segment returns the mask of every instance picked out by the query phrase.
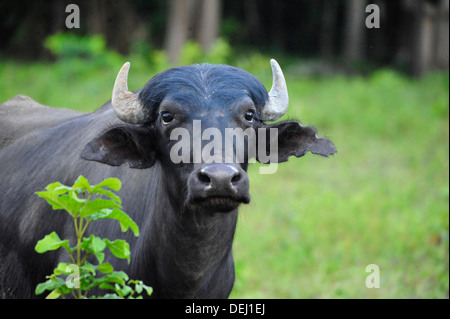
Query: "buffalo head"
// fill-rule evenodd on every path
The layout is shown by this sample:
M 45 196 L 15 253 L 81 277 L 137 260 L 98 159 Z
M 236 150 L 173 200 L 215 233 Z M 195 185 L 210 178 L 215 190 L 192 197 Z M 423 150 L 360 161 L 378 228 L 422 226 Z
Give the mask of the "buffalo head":
M 273 76 L 273 85 L 269 93 L 258 79 L 245 71 L 231 66 L 206 64 L 173 68 L 154 76 L 138 93 L 128 92 L 127 81 L 130 64 L 126 62 L 117 76 L 112 95 L 112 106 L 117 117 L 125 123 L 111 126 L 87 145 L 82 154 L 82 158 L 116 166 L 126 163 L 132 168 L 149 169 L 156 164 L 160 166 L 168 193 L 180 207 L 211 212 L 227 212 L 236 209 L 240 203 L 249 203 L 249 180 L 246 172 L 249 162 L 277 163 L 286 161 L 292 155 L 299 157 L 310 151 L 315 154 L 327 156 L 336 152 L 334 145 L 327 139 L 317 137 L 315 129 L 291 120 L 270 124 L 265 123 L 277 120 L 285 114 L 289 103 L 287 87 L 281 68 L 275 60 L 271 60 Z M 274 149 L 275 156 L 265 156 Z

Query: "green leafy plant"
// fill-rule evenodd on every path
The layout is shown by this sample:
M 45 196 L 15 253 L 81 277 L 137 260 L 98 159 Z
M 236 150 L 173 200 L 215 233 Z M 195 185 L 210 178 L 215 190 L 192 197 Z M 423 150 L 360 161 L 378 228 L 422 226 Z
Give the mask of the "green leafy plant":
M 207 62 L 213 64 L 225 64 L 229 63 L 233 52 L 230 44 L 223 38 L 218 38 L 206 53 L 202 48 L 197 42 L 193 41 L 187 41 L 184 45 L 181 51 L 179 65 L 188 65 L 198 63 L 203 63 Z
M 129 279 L 128 275 L 122 271 L 115 271 L 112 265 L 104 261 L 106 247 L 116 257 L 130 262 L 130 245 L 124 240 L 118 239 L 113 241 L 107 238 L 102 238 L 92 235 L 85 237 L 86 229 L 92 222 L 107 219 L 113 219 L 118 221 L 123 232 L 130 229 L 135 236 L 139 236 L 139 227 L 126 213 L 122 211 L 121 200 L 113 191 L 118 191 L 121 187 L 120 179 L 109 178 L 96 185 L 90 185 L 86 177 L 80 176 L 71 188 L 58 182 L 48 185 L 45 191 L 37 192 L 37 195 L 43 198 L 56 210 L 64 210 L 73 218 L 76 237 L 76 244 L 72 247 L 69 240 L 60 238 L 56 232 L 48 234 L 36 244 L 35 249 L 37 253 L 43 253 L 61 248 L 67 250 L 71 263 L 59 263 L 51 275 L 47 276 L 47 281 L 36 286 L 35 294 L 42 294 L 47 290 L 51 291 L 47 298 L 51 299 L 64 297 L 69 294 L 78 299 L 87 298 L 142 298 L 141 294 L 144 290 L 149 296 L 152 292 L 152 288 L 145 285 L 142 281 Z M 105 289 L 113 292 L 102 296 L 89 296 L 89 292 L 95 288 Z M 88 256 L 94 256 L 98 263 L 94 264 L 88 261 Z
M 81 76 L 85 81 L 87 76 L 91 75 L 93 70 L 97 71 L 115 69 L 123 63 L 124 59 L 119 53 L 111 49 L 106 46 L 106 41 L 102 35 L 90 35 L 82 36 L 72 33 L 58 33 L 47 37 L 43 44 L 51 53 L 56 59 L 56 66 L 61 76 L 72 79 L 75 76 Z

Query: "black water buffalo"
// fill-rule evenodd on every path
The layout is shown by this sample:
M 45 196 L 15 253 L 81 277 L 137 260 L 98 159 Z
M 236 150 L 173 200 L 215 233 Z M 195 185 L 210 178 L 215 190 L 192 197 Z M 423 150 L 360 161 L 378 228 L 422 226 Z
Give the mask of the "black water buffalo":
M 97 183 L 108 177 L 117 177 L 124 183 L 120 193 L 124 209 L 140 226 L 141 236 L 136 238 L 130 232 L 122 233 L 118 224 L 105 222 L 92 223 L 87 232 L 112 239 L 123 238 L 130 243 L 132 255 L 130 264 L 107 255 L 105 260 L 154 288 L 153 298 L 228 298 L 234 283 L 234 265 L 232 246 L 239 204 L 250 202 L 247 169 L 250 157 L 241 160 L 226 158 L 225 152 L 215 151 L 215 160 L 211 162 L 203 157 L 195 162 L 195 150 L 190 150 L 183 161 L 174 161 L 172 150 L 181 141 L 170 137 L 177 127 L 193 135 L 195 120 L 201 121 L 201 132 L 214 128 L 223 134 L 228 128 L 257 131 L 266 128 L 277 128 L 277 141 L 269 137 L 268 144 L 278 142 L 277 157 L 264 162 L 284 162 L 292 155 L 299 157 L 310 151 L 325 157 L 336 152 L 334 145 L 327 139 L 317 137 L 315 128 L 290 121 L 267 124 L 280 118 L 286 111 L 288 103 L 287 89 L 283 74 L 276 61 L 272 60 L 273 84 L 270 92 L 251 74 L 231 66 L 205 64 L 173 68 L 154 76 L 137 94 L 127 90 L 129 63 L 125 64 L 117 76 L 112 99 L 96 111 L 88 114 L 43 106 L 25 96 L 18 96 L 0 105 L 0 298 L 33 298 L 36 285 L 45 280 L 59 262 L 68 261 L 64 250 L 39 255 L 34 250 L 35 242 L 54 230 L 63 238 L 69 238 L 73 232 L 73 225 L 67 214 L 52 212 L 51 206 L 34 194 L 55 180 L 70 186 L 79 175 L 84 175 L 92 183 Z M 237 136 L 232 143 L 232 150 L 237 152 Z M 196 143 L 194 135 L 187 144 Z M 255 137 L 259 140 L 269 133 Z M 206 142 L 201 140 L 200 147 L 204 147 Z M 248 156 L 248 142 L 244 151 Z M 264 152 L 271 148 L 266 144 Z

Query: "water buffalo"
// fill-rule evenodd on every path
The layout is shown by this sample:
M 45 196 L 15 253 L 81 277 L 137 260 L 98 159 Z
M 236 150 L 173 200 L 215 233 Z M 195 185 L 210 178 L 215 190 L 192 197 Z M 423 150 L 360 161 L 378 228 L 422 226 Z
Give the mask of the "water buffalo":
M 195 150 L 191 150 L 184 161 L 175 162 L 171 156 L 171 150 L 180 140 L 171 138 L 171 133 L 177 128 L 193 134 L 194 121 L 201 121 L 201 132 L 213 128 L 223 133 L 229 128 L 251 129 L 255 131 L 269 128 L 276 129 L 277 141 L 270 137 L 268 143 L 277 143 L 277 157 L 269 162 L 284 162 L 292 155 L 299 157 L 309 151 L 326 157 L 337 151 L 327 138 L 319 138 L 315 129 L 291 120 L 268 124 L 278 119 L 286 112 L 289 100 L 284 76 L 277 62 L 272 59 L 273 85 L 269 93 L 258 79 L 245 71 L 231 66 L 204 64 L 172 68 L 155 76 L 138 92 L 128 92 L 127 80 L 130 64 L 126 62 L 117 76 L 111 100 L 93 113 L 85 113 L 43 106 L 25 96 L 17 96 L 0 105 L 0 298 L 33 298 L 36 285 L 45 280 L 59 262 L 68 261 L 64 250 L 39 255 L 34 250 L 35 242 L 54 230 L 63 238 L 70 238 L 73 231 L 73 224 L 66 214 L 51 212 L 51 206 L 34 194 L 55 180 L 70 186 L 80 174 L 86 176 L 92 184 L 109 177 L 118 177 L 124 185 L 119 193 L 124 209 L 140 226 L 141 234 L 137 239 L 131 232 L 123 233 L 115 222 L 91 223 L 87 232 L 112 239 L 123 238 L 130 243 L 132 254 L 130 264 L 107 255 L 105 261 L 152 286 L 154 298 L 227 298 L 233 286 L 235 273 L 232 246 L 239 205 L 250 201 L 247 171 L 250 157 L 240 161 L 228 158 L 219 149 L 212 163 L 203 157 L 195 162 Z

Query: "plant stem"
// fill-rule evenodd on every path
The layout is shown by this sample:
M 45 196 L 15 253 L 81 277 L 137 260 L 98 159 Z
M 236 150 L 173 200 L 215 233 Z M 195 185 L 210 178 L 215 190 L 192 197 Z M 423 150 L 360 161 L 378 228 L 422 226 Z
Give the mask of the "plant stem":
M 82 227 L 83 219 L 81 216 L 80 219 L 78 226 L 78 229 L 76 229 L 77 235 L 77 266 L 79 270 L 81 266 L 81 242 L 83 234 L 81 231 Z M 80 286 L 78 289 L 78 299 L 81 299 L 82 296 L 81 285 Z
M 76 264 L 79 270 L 80 268 L 81 270 L 81 265 L 86 261 L 87 255 L 81 260 L 81 245 L 83 236 L 86 230 L 88 225 L 91 221 L 87 220 L 83 228 L 83 224 L 84 218 L 82 217 L 75 217 L 74 220 L 75 228 L 77 239 L 77 251 Z M 78 298 L 76 299 L 81 299 L 83 296 L 81 286 L 78 289 Z M 83 206 L 89 201 L 92 195 L 90 192 Z M 86 193 L 84 192 L 82 197 L 86 197 Z M 73 295 L 76 296 L 76 294 Z M 81 212 L 81 207 L 80 210 Z

